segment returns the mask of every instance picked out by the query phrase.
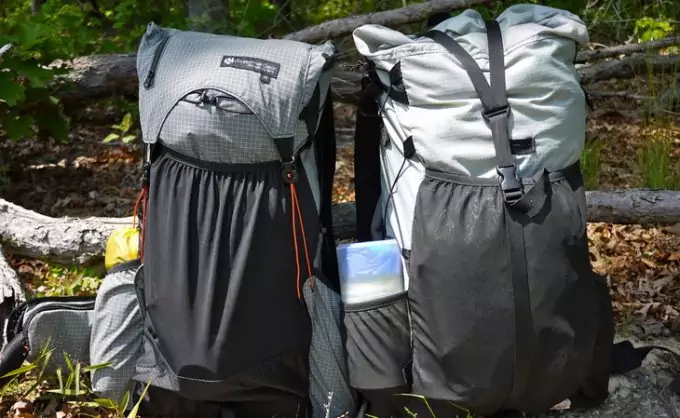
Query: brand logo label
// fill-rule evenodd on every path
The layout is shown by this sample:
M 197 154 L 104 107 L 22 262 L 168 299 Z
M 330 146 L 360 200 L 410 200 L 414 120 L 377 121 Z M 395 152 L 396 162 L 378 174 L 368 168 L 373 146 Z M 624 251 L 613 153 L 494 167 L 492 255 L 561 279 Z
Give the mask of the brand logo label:
M 272 78 L 277 79 L 280 69 L 280 64 L 275 62 L 268 61 L 263 59 L 251 57 L 237 56 L 223 56 L 221 62 L 220 67 L 228 67 L 255 72 L 261 75 L 260 79 L 264 83 L 269 83 Z

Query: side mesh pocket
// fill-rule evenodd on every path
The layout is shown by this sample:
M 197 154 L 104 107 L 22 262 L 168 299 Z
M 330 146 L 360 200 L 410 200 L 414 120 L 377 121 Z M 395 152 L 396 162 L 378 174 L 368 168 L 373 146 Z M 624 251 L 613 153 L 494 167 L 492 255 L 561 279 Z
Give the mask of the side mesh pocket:
M 143 322 L 135 290 L 134 279 L 139 266 L 139 262 L 131 262 L 109 271 L 104 279 L 96 297 L 95 303 L 93 324 L 90 342 L 91 363 L 95 365 L 109 363 L 108 367 L 98 368 L 91 373 L 93 390 L 105 397 L 119 401 L 123 398 L 125 391 L 130 390 L 135 369 L 135 363 L 139 354 L 143 329 Z
M 406 293 L 403 293 L 383 299 L 357 304 L 345 304 L 344 309 L 345 315 L 344 319 L 347 335 L 346 343 L 348 358 L 348 366 L 351 386 L 359 390 L 379 390 L 405 386 L 409 383 L 407 378 L 408 372 L 407 368 L 411 359 L 410 326 Z

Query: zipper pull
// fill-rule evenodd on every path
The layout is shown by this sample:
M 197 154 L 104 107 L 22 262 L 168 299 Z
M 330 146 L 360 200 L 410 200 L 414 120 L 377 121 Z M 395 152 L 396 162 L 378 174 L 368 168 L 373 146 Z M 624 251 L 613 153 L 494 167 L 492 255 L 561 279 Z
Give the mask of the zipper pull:
M 149 71 L 145 80 L 143 84 L 146 89 L 152 87 L 156 74 L 157 67 L 163 51 L 169 39 L 169 36 L 166 36 L 160 43 L 157 47 L 154 53 Z

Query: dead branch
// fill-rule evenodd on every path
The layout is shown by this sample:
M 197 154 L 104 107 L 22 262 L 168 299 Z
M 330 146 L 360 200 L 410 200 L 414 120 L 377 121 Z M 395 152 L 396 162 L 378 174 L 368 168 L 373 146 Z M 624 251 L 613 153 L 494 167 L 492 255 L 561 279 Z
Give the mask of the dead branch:
M 576 63 L 583 63 L 590 61 L 615 57 L 622 55 L 655 51 L 671 46 L 678 45 L 680 44 L 680 36 L 676 37 L 671 37 L 659 40 L 642 43 L 619 45 L 611 47 L 607 47 L 589 51 L 582 51 L 577 54 Z
M 637 224 L 651 226 L 680 222 L 680 192 L 668 190 L 630 189 L 601 191 L 586 191 L 588 222 L 599 222 L 623 224 Z
M 492 0 L 433 0 L 414 4 L 402 8 L 331 20 L 284 36 L 285 39 L 314 43 L 327 39 L 331 39 L 351 33 L 357 27 L 367 24 L 376 24 L 386 26 L 394 26 L 426 20 L 432 14 L 436 12 L 445 12 L 457 9 L 461 9 L 480 4 L 491 4 Z
M 590 66 L 586 66 L 579 69 L 582 84 L 587 84 L 610 79 L 624 79 L 636 77 L 636 75 L 654 73 L 672 73 L 676 72 L 680 63 L 680 55 L 668 56 L 648 56 L 643 54 L 639 54 L 618 60 L 601 62 Z
M 611 92 L 605 91 L 588 91 L 588 95 L 593 99 L 614 98 L 620 98 L 628 100 L 632 100 L 643 101 L 649 100 L 653 97 L 646 95 L 641 95 L 624 91 L 615 91 Z
M 88 264 L 101 259 L 109 235 L 113 229 L 130 225 L 133 218 L 52 218 L 21 207 L 10 202 L 0 199 L 0 239 L 8 252 L 20 256 L 45 259 L 60 263 Z M 587 191 L 588 222 L 598 222 L 652 225 L 674 223 L 680 222 L 680 192 L 660 190 L 631 189 L 631 190 L 597 191 Z M 339 239 L 353 238 L 355 231 L 355 207 L 353 202 L 337 204 L 333 206 L 334 235 Z

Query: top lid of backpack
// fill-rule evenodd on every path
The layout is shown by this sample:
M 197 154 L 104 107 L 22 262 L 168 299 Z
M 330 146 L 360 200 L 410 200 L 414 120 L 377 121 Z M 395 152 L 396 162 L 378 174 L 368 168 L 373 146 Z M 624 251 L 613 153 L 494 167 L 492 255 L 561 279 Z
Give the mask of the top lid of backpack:
M 335 45 L 329 41 L 319 45 L 279 39 L 261 39 L 186 31 L 163 27 L 150 23 L 140 43 L 137 55 L 137 68 L 139 80 L 139 103 L 140 119 L 144 142 L 153 144 L 157 141 L 166 117 L 180 99 L 192 92 L 203 89 L 213 89 L 235 98 L 255 114 L 272 138 L 282 138 L 293 137 L 300 114 L 311 97 L 322 73 L 329 69 L 328 60 L 336 54 Z
M 504 34 L 503 39 L 505 53 L 507 54 L 532 42 L 539 42 L 545 38 L 554 37 L 571 40 L 579 44 L 584 44 L 590 41 L 586 25 L 578 16 L 565 10 L 535 4 L 519 4 L 508 7 L 496 18 Z M 354 30 L 353 38 L 359 53 L 369 59 L 379 58 L 381 64 L 385 65 L 388 69 L 404 56 L 423 51 L 426 47 L 419 42 L 418 36 L 409 36 L 391 28 L 376 24 L 365 24 Z M 433 29 L 444 32 L 450 32 L 457 41 L 476 59 L 481 53 L 485 57 L 488 52 L 487 38 L 484 20 L 480 13 L 473 9 L 468 9 L 439 23 Z M 429 48 L 437 51 L 440 47 L 432 43 Z

